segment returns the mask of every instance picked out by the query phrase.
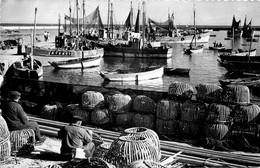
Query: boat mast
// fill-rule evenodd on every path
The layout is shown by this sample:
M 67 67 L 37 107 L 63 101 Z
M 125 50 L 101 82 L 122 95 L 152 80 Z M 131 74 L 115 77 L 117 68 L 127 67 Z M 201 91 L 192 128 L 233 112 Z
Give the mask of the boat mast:
M 146 12 L 145 5 L 145 1 L 143 1 L 143 17 L 142 30 L 142 35 L 143 43 L 141 47 L 145 46 L 144 45 L 145 35 L 145 27 L 146 19 L 146 15 L 145 10 Z
M 70 15 L 70 35 L 72 35 L 72 26 L 71 21 L 72 23 L 71 18 L 71 1 L 69 1 L 69 5 L 70 5 L 69 9 Z
M 112 33 L 111 31 L 112 35 L 112 40 L 113 38 L 113 26 L 114 28 L 113 23 L 113 3 L 111 3 L 111 9 L 110 22 L 111 22 L 110 25 L 111 23 L 111 27 Z
M 58 26 L 58 37 L 60 34 L 60 15 L 59 13 Z
M 249 49 L 248 57 L 248 61 L 250 61 L 250 53 L 253 39 L 253 31 L 251 31 L 251 39 Z M 251 23 L 252 25 L 252 22 Z
M 82 27 L 82 31 L 84 31 L 85 24 L 84 20 L 85 14 L 85 0 L 83 0 L 83 20 Z
M 110 25 L 109 19 L 110 21 L 110 0 L 108 0 L 108 12 L 107 25 L 107 37 L 110 38 L 109 27 L 110 29 L 109 23 Z
M 78 0 L 76 0 L 76 8 L 77 22 L 77 37 L 79 34 L 79 22 L 78 11 L 79 10 L 78 6 L 79 8 L 78 4 Z
M 130 12 L 130 28 L 131 26 L 130 30 L 131 32 L 133 25 L 133 11 L 132 2 L 131 0 L 131 5 L 130 10 L 131 14 Z
M 196 35 L 197 31 L 196 28 L 195 15 L 195 5 L 194 3 L 193 8 L 194 19 L 194 23 L 195 37 L 195 47 L 196 45 Z
M 32 66 L 30 66 L 32 70 L 33 68 L 33 61 L 34 63 L 33 58 L 33 51 L 35 39 L 36 29 L 36 22 L 37 8 L 35 8 L 34 24 L 34 29 L 32 37 L 32 43 L 31 56 L 31 60 L 30 64 Z

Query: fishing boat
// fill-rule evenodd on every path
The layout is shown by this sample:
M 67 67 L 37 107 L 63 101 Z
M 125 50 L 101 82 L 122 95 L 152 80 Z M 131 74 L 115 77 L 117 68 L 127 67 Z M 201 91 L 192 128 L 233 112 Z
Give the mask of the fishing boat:
M 25 60 L 17 61 L 12 64 L 10 68 L 9 66 L 9 71 L 11 71 L 13 76 L 21 78 L 25 78 L 36 79 L 40 78 L 43 74 L 43 68 L 41 62 L 38 60 L 34 59 L 33 62 L 33 66 L 30 65 L 32 64 Z
M 153 68 L 144 68 L 142 71 L 130 73 L 130 72 L 124 70 L 120 70 L 113 72 L 106 72 L 99 71 L 99 75 L 106 81 L 137 81 L 148 80 L 153 79 L 160 78 L 163 76 L 164 72 L 164 68 L 162 67 L 157 67 Z
M 168 67 L 164 67 L 164 74 L 169 76 L 172 75 L 187 76 L 189 76 L 190 68 L 176 68 Z
M 72 59 L 65 61 L 50 62 L 48 63 L 56 69 L 68 69 L 89 68 L 99 66 L 100 64 L 101 57 L 97 58 L 80 58 Z
M 184 48 L 183 50 L 185 54 L 198 53 L 202 52 L 204 48 L 204 45 L 203 44 L 199 45 L 197 45 L 196 36 L 198 35 L 196 35 L 197 33 L 195 19 L 195 4 L 194 7 L 194 11 L 193 9 L 194 17 L 194 24 L 195 32 L 193 37 L 190 43 L 189 48 Z M 193 39 L 194 41 L 194 47 L 193 44 Z
M 243 31 L 241 30 L 240 26 L 241 20 L 237 21 L 236 20 L 234 15 L 233 14 L 232 26 L 231 24 L 231 29 L 227 31 L 227 35 L 228 37 L 239 38 L 241 37 Z
M 61 33 L 60 30 L 60 16 L 59 18 L 58 34 L 55 38 L 55 45 L 54 47 L 34 46 L 31 47 L 30 45 L 25 46 L 26 51 L 24 51 L 28 54 L 32 52 L 32 49 L 36 57 L 36 59 L 43 60 L 43 64 L 45 65 L 49 65 L 48 61 L 63 61 L 75 58 L 85 58 L 102 57 L 104 54 L 104 49 L 97 46 L 94 46 L 94 43 L 91 43 L 91 41 L 87 39 L 79 32 L 79 23 L 77 23 L 77 29 L 76 33 L 72 33 L 71 29 L 69 34 L 66 34 L 66 32 Z M 78 11 L 77 13 L 77 19 L 78 17 Z M 78 2 L 76 3 L 78 6 Z M 77 9 L 79 9 L 77 5 Z M 70 7 L 70 11 L 71 13 L 71 9 Z M 71 21 L 74 19 L 70 19 Z M 83 55 L 82 53 L 83 50 Z
M 242 37 L 251 39 L 252 38 L 254 37 L 254 30 L 252 28 L 251 23 L 252 25 L 252 20 L 250 20 L 250 21 L 247 25 L 247 19 L 245 15 L 245 17 L 244 24 L 242 30 L 243 30 L 242 35 Z
M 225 46 L 209 46 L 209 48 L 210 50 L 223 51 L 226 49 Z
M 247 51 L 245 51 L 240 49 L 235 52 L 234 51 L 230 53 L 225 53 L 227 52 L 219 54 L 218 53 L 218 57 L 222 60 L 220 61 L 245 61 L 249 60 L 249 59 L 253 61 L 260 61 L 260 56 L 257 56 L 256 53 L 256 49 L 253 49 L 249 51 L 251 52 Z M 250 55 L 250 58 L 249 57 Z
M 260 62 L 258 61 L 224 61 L 218 60 L 219 64 L 225 68 L 228 72 L 239 73 L 243 74 L 244 73 L 249 73 L 260 74 Z
M 25 78 L 36 79 L 40 78 L 43 74 L 43 70 L 42 63 L 38 60 L 34 59 L 33 56 L 34 54 L 32 49 L 32 52 L 27 57 L 27 54 L 25 54 L 24 59 L 16 61 L 9 67 L 7 75 L 9 76 L 13 76 L 21 78 Z M 34 44 L 35 35 L 36 21 L 37 8 L 35 8 L 35 13 L 34 26 L 34 30 L 31 37 L 32 41 L 32 44 Z
M 219 80 L 219 82 L 221 85 L 223 87 L 227 85 L 231 85 L 229 84 L 236 85 L 244 85 L 250 87 L 260 84 L 260 78 L 258 77 L 248 77 L 246 78 L 241 78 L 233 79 L 229 79 Z
M 145 26 L 142 26 L 143 30 L 142 31 L 142 36 L 140 33 L 140 25 L 139 23 L 140 9 L 138 9 L 137 17 L 136 21 L 135 30 L 134 35 L 135 33 L 135 37 L 131 37 L 127 44 L 122 44 L 120 43 L 116 44 L 112 43 L 104 44 L 97 44 L 98 46 L 103 47 L 105 52 L 103 56 L 114 57 L 137 58 L 157 58 L 164 59 L 171 58 L 173 49 L 165 46 L 161 46 L 160 42 L 154 43 L 152 42 L 148 42 L 145 38 Z M 144 11 L 143 16 L 143 25 L 145 25 L 145 10 L 142 10 Z M 143 8 L 145 9 L 145 2 L 143 2 Z
M 168 43 L 166 44 L 177 43 L 186 44 L 191 42 L 191 41 L 194 37 L 195 31 L 194 29 L 190 29 L 184 30 L 186 29 L 180 30 L 182 29 L 177 29 L 176 25 L 174 23 L 174 14 L 172 14 L 170 18 L 170 14 L 165 22 L 157 22 L 153 20 L 150 18 L 148 18 L 148 21 L 150 29 L 153 31 L 153 27 L 157 28 L 155 29 L 160 29 L 160 33 L 156 33 L 155 40 L 156 41 L 158 41 L 162 43 Z M 210 31 L 204 30 L 196 30 L 198 35 L 196 37 L 196 42 L 199 43 L 208 43 L 209 41 L 210 35 Z

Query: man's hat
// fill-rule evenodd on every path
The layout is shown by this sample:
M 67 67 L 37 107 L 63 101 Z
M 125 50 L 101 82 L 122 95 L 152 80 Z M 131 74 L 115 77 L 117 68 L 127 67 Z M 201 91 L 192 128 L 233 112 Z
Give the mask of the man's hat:
M 16 98 L 16 99 L 21 96 L 21 93 L 17 91 L 10 91 L 10 93 L 9 93 L 11 98 Z
M 79 116 L 73 116 L 73 120 L 74 122 L 77 121 L 83 121 L 83 118 Z

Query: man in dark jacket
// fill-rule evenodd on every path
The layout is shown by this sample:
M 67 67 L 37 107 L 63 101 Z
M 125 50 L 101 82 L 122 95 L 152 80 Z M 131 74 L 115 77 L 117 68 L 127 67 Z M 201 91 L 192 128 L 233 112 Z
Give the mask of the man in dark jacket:
M 66 126 L 65 126 L 59 130 L 61 131 L 58 132 L 58 136 L 62 141 L 61 150 L 60 148 L 61 154 L 65 155 L 69 157 L 68 159 L 70 159 L 74 157 L 75 156 L 76 148 L 79 148 L 84 149 L 85 155 L 85 157 L 90 157 L 92 156 L 95 149 L 95 145 L 92 141 L 92 131 L 90 130 L 85 130 L 84 128 L 80 127 L 82 122 L 82 117 L 78 116 L 74 116 L 70 125 Z
M 2 114 L 4 118 L 7 123 L 9 130 L 10 131 L 26 129 L 33 129 L 35 133 L 36 144 L 42 144 L 45 140 L 47 138 L 42 138 L 40 132 L 38 124 L 35 122 L 29 121 L 28 117 L 23 108 L 19 103 L 19 101 L 21 97 L 21 93 L 20 93 L 16 91 L 10 91 L 9 95 L 10 99 L 10 100 L 4 103 L 3 104 L 3 109 Z

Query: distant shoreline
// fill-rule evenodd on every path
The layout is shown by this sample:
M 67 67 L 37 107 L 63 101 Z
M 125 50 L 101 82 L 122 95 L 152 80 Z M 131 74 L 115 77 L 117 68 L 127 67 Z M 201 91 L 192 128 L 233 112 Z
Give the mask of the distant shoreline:
M 0 26 L 7 29 L 19 29 L 31 27 L 33 28 L 34 25 L 33 24 L 19 23 L 0 23 Z M 214 31 L 225 30 L 230 30 L 231 26 L 232 25 L 196 25 L 197 29 L 213 29 Z M 58 24 L 37 24 L 37 27 L 43 29 L 56 29 L 58 28 Z M 191 27 L 194 25 L 177 25 L 177 28 L 184 29 L 182 28 Z M 260 30 L 260 26 L 251 26 L 256 30 Z M 119 27 L 123 25 L 114 25 L 115 27 Z M 104 24 L 104 27 L 106 27 L 108 26 Z M 242 26 L 241 27 L 242 29 Z

